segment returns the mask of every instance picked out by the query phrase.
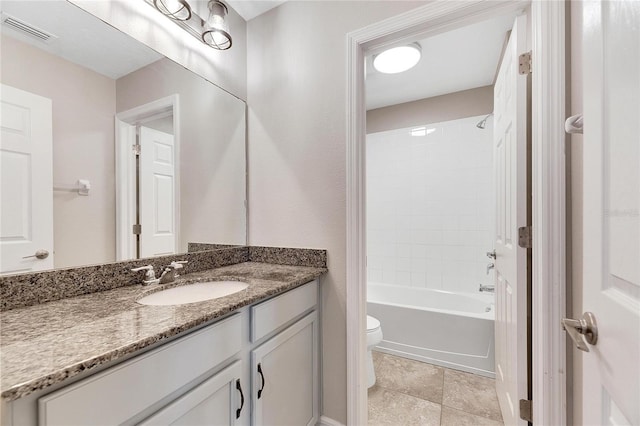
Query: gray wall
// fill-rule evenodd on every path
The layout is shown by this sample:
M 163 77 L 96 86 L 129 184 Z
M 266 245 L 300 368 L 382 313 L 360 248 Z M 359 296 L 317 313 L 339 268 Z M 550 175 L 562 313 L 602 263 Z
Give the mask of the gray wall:
M 493 109 L 493 86 L 481 87 L 400 104 L 380 108 L 367 111 L 367 133 L 373 133 L 390 130 L 441 122 L 492 113 Z
M 249 199 L 250 211 L 249 242 L 254 245 L 322 248 L 328 250 L 329 274 L 322 280 L 323 294 L 323 414 L 345 424 L 347 416 L 346 341 L 346 237 L 346 33 L 424 4 L 420 2 L 384 1 L 290 1 L 248 22 L 248 72 L 247 76 L 249 115 Z

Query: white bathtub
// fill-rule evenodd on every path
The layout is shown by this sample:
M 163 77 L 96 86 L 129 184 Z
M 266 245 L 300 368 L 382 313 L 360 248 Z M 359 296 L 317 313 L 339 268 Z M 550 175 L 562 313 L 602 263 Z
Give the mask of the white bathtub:
M 438 290 L 404 287 L 369 282 L 367 287 L 368 313 L 380 320 L 384 339 L 376 350 L 434 364 L 495 378 L 494 367 L 494 294 L 452 293 Z

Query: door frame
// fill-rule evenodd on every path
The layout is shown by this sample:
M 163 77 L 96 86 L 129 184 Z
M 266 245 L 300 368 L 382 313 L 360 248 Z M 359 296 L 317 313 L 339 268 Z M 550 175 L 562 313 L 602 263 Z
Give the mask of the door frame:
M 179 248 L 180 238 L 180 118 L 179 94 L 174 94 L 116 114 L 115 119 L 116 197 L 116 261 L 127 260 L 135 258 L 135 246 L 132 231 L 132 227 L 135 222 L 134 208 L 135 204 L 135 181 L 136 177 L 135 162 L 131 147 L 136 143 L 136 134 L 134 126 L 156 119 L 171 112 L 173 116 L 173 125 L 175 156 L 175 195 L 174 216 L 176 224 L 175 231 L 175 245 Z
M 436 1 L 347 34 L 347 100 L 346 130 L 347 134 L 347 237 L 347 424 L 367 424 L 367 395 L 365 362 L 366 352 L 366 203 L 365 168 L 366 112 L 364 99 L 365 83 L 364 62 L 365 54 L 403 40 L 413 40 L 483 20 L 497 13 L 531 8 L 532 82 L 532 228 L 533 237 L 532 296 L 532 379 L 533 419 L 536 424 L 566 425 L 567 400 L 566 339 L 560 323 L 566 308 L 566 217 L 565 134 L 564 129 L 565 105 L 565 2 L 548 2 L 543 0 L 490 2 L 474 0 L 465 2 Z

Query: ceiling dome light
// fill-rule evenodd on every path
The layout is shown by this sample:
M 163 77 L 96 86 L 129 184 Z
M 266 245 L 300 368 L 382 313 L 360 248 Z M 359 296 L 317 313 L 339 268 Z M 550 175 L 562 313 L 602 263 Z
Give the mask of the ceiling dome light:
M 376 70 L 382 73 L 389 74 L 393 74 L 406 71 L 415 66 L 419 61 L 421 57 L 421 47 L 417 42 L 406 46 L 395 47 L 384 51 L 379 54 L 373 56 L 373 65 Z
M 160 12 L 169 17 L 176 20 L 181 21 L 187 21 L 191 18 L 192 14 L 191 9 L 186 0 L 154 0 L 154 5 Z

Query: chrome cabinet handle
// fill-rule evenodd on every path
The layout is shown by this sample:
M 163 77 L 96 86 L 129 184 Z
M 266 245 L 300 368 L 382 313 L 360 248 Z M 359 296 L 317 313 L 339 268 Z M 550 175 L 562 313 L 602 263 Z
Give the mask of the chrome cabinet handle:
M 586 343 L 592 345 L 596 345 L 598 338 L 598 332 L 596 320 L 594 314 L 590 312 L 585 312 L 580 320 L 574 320 L 576 319 L 563 318 L 561 321 L 563 328 L 569 335 L 578 349 L 586 352 L 590 351 Z
M 241 386 L 240 379 L 236 379 L 236 389 L 240 392 L 241 402 L 240 409 L 239 407 L 236 411 L 236 419 L 240 418 L 241 412 L 243 408 L 245 401 L 243 393 Z
M 260 375 L 261 379 L 261 387 L 258 391 L 257 396 L 258 399 L 260 399 L 265 386 L 265 380 L 263 372 L 261 366 L 260 362 L 257 367 L 257 370 Z
M 494 250 L 490 252 L 486 252 L 486 256 L 493 259 L 496 259 L 496 251 Z
M 45 259 L 49 256 L 49 252 L 47 250 L 41 249 L 39 250 L 37 250 L 34 255 L 27 256 L 23 257 L 23 259 L 34 258 L 41 259 Z

